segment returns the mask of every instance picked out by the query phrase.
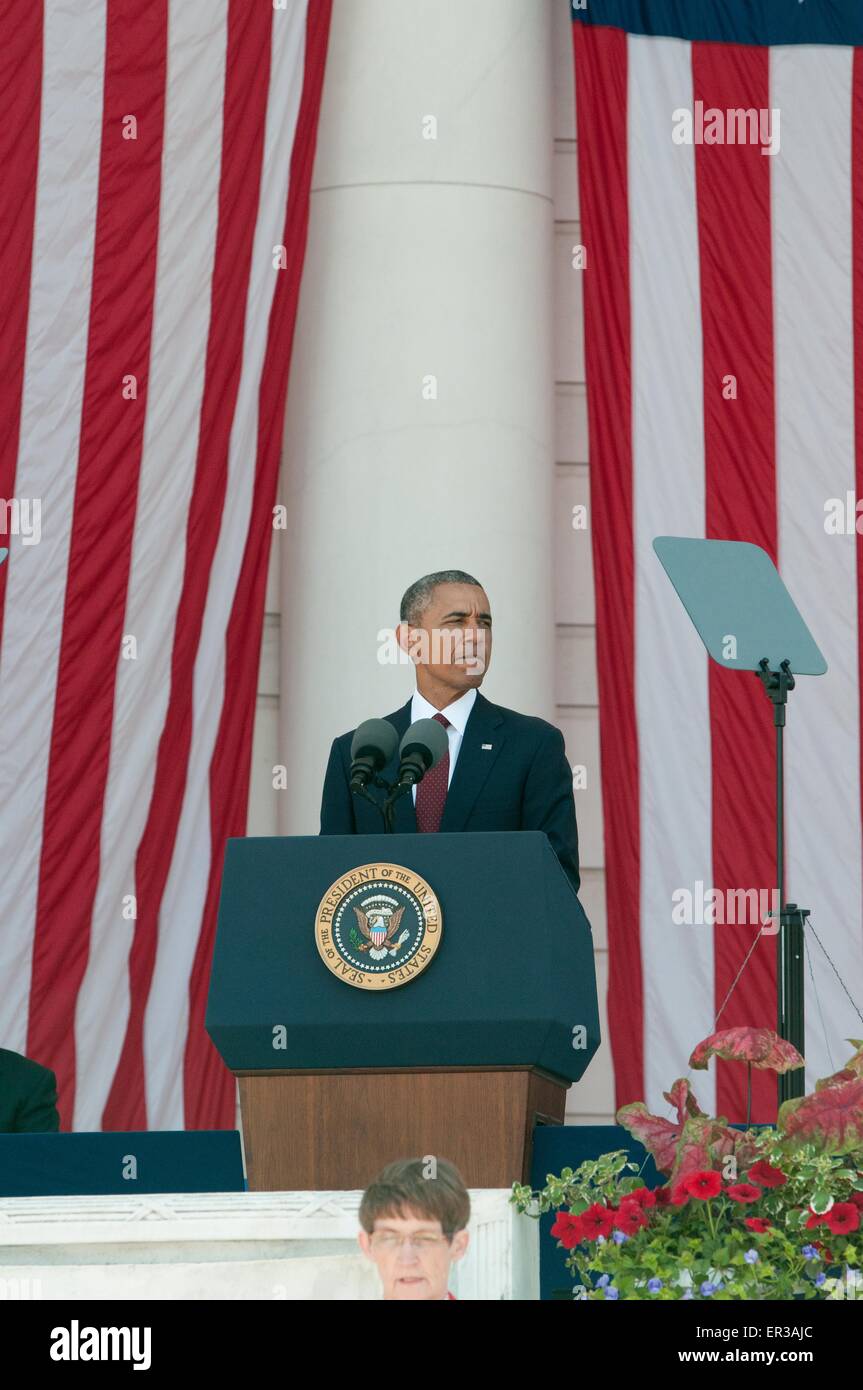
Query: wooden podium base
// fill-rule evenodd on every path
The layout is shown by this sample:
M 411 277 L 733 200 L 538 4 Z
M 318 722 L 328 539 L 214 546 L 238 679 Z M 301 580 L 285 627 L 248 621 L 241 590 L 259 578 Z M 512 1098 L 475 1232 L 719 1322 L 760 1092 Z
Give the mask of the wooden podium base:
M 249 1190 L 262 1191 L 363 1189 L 386 1164 L 397 1158 L 430 1156 L 445 1157 L 457 1166 L 469 1188 L 501 1188 L 529 1178 L 533 1127 L 538 1123 L 563 1123 L 567 1085 L 535 1068 L 427 1070 L 308 1072 L 237 1072 Z

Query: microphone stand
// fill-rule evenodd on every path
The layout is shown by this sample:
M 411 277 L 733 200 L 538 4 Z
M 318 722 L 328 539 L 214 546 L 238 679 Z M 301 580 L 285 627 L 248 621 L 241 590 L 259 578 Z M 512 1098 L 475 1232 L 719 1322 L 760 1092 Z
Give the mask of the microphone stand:
M 411 790 L 413 782 L 395 783 L 390 790 L 382 809 L 386 828 L 390 833 L 394 833 L 394 826 L 395 804 L 397 800 Z
M 387 793 L 383 804 L 370 794 L 366 787 L 361 785 L 351 785 L 351 791 L 366 800 L 382 814 L 385 833 L 394 834 L 395 803 L 421 781 L 426 770 L 410 767 L 406 770 L 407 780 L 391 784 L 376 774 L 371 780 L 371 784 Z
M 394 833 L 393 818 L 393 811 L 391 805 L 391 796 L 392 788 L 385 780 L 376 775 L 371 780 L 371 784 L 382 789 L 388 793 L 387 799 L 383 804 L 370 794 L 366 786 L 360 784 L 356 785 L 351 784 L 350 789 L 354 795 L 360 797 L 368 802 L 378 810 L 382 815 L 384 823 L 384 832 L 389 833 Z

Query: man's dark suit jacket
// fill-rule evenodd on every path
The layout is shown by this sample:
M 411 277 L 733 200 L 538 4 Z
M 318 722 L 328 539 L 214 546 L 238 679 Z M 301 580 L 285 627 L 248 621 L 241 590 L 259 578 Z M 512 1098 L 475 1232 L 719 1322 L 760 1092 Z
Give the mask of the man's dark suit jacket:
M 56 1108 L 57 1092 L 55 1076 L 53 1072 L 21 1054 L 0 1048 L 0 1133 L 17 1133 L 50 1132 L 59 1130 L 59 1116 Z
M 478 693 L 466 725 L 440 824 L 440 832 L 544 830 L 576 893 L 579 887 L 578 840 L 571 770 L 560 731 L 544 720 L 497 706 Z M 366 801 L 351 794 L 349 786 L 352 731 L 334 739 L 326 772 L 321 809 L 321 834 L 381 833 L 383 823 L 379 812 Z M 396 802 L 395 832 L 418 832 L 412 794 L 407 793 Z M 386 717 L 401 737 L 410 725 L 411 704 L 409 700 L 402 708 Z M 397 756 L 382 772 L 383 779 L 393 782 L 397 774 Z

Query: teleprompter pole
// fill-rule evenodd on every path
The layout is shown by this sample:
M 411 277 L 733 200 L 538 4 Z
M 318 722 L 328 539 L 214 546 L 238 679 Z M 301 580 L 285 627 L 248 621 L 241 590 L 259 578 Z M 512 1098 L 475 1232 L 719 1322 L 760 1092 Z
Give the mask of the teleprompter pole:
M 762 658 L 757 674 L 773 706 L 776 735 L 776 852 L 779 931 L 777 974 L 777 1032 L 803 1055 L 805 1038 L 803 932 L 808 910 L 785 902 L 784 837 L 784 733 L 788 692 L 796 687 L 789 660 L 781 661 L 779 671 L 770 670 L 768 658 Z M 804 1095 L 805 1075 L 803 1067 L 778 1075 L 778 1103 Z

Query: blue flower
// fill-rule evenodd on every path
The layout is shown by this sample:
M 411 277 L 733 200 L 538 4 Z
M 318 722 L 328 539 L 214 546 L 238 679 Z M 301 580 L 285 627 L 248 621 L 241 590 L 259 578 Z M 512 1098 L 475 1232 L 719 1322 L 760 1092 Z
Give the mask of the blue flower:
M 619 1299 L 619 1290 L 612 1285 L 605 1288 L 605 1298 L 611 1300 Z
M 801 1249 L 801 1253 L 807 1261 L 819 1258 L 818 1257 L 818 1250 L 812 1244 L 806 1244 Z
M 616 1229 L 613 1233 L 613 1240 L 618 1246 L 621 1245 L 628 1240 L 628 1236 L 623 1232 Z
M 721 1287 L 720 1283 L 712 1283 L 709 1281 L 704 1281 L 700 1287 L 700 1292 L 704 1297 L 708 1297 L 715 1293 Z
M 759 1256 L 755 1249 L 751 1249 L 744 1253 L 744 1261 L 749 1264 L 754 1264 L 758 1262 Z
M 663 1281 L 656 1277 L 649 1279 L 647 1284 L 647 1288 L 650 1293 L 657 1293 L 663 1286 Z
M 823 1271 L 817 1275 L 814 1281 L 816 1286 L 820 1286 L 826 1282 L 826 1275 Z
M 611 1278 L 610 1274 L 601 1274 L 597 1280 L 596 1287 L 605 1289 L 609 1285 Z

